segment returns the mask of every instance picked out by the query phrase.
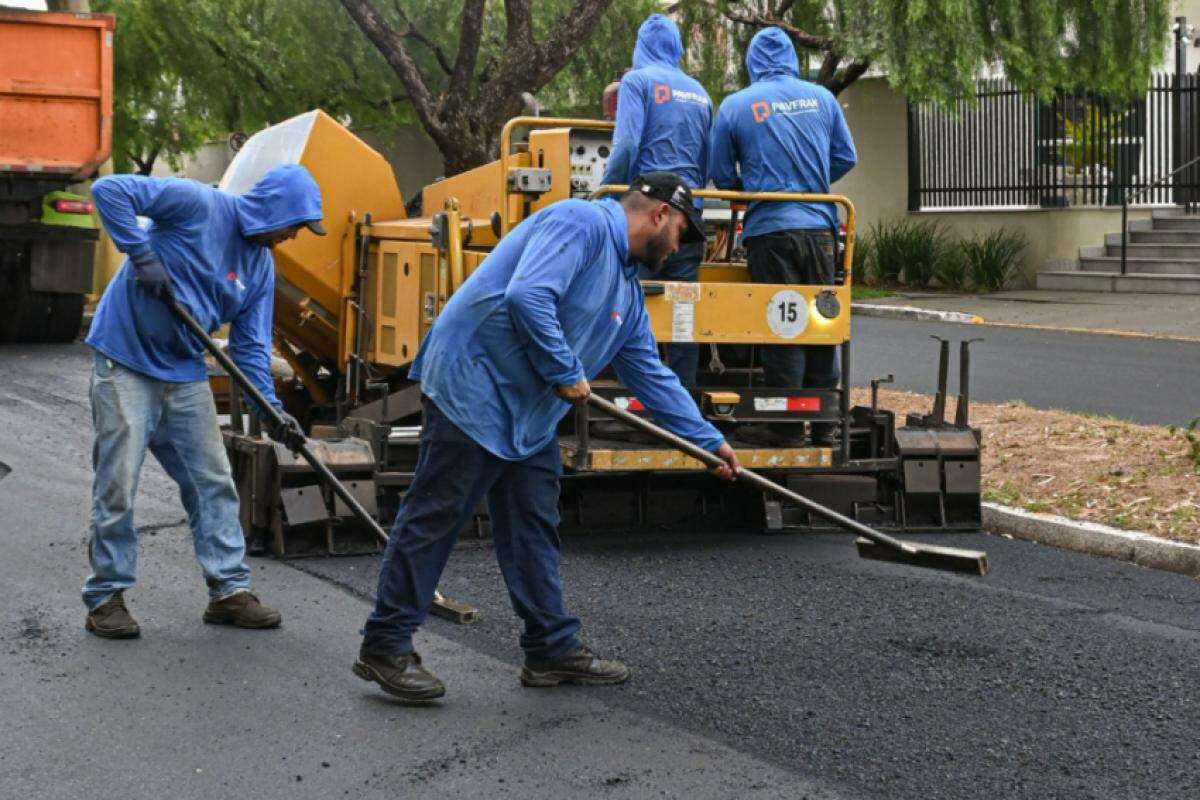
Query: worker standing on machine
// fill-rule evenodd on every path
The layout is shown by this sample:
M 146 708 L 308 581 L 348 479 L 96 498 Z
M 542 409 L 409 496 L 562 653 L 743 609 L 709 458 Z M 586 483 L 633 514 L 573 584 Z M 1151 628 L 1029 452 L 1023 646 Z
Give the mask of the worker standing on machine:
M 633 57 L 633 68 L 621 78 L 617 96 L 616 123 L 612 151 L 601 183 L 608 185 L 628 185 L 633 176 L 654 171 L 675 172 L 692 189 L 705 187 L 712 113 L 712 104 L 705 88 L 677 67 L 683 53 L 682 38 L 674 21 L 658 13 L 649 16 L 640 27 Z M 659 280 L 696 282 L 705 253 L 705 240 L 682 244 L 653 277 Z M 694 388 L 696 381 L 698 346 L 692 343 L 675 343 L 667 346 L 668 364 L 686 389 Z M 649 271 L 643 267 L 641 278 L 651 278 Z
M 116 246 L 129 256 L 103 294 L 86 341 L 94 351 L 90 393 L 95 431 L 93 492 L 88 552 L 92 572 L 83 589 L 87 630 L 106 638 L 136 638 L 141 630 L 124 603 L 123 592 L 134 585 L 138 544 L 132 505 L 147 449 L 178 484 L 210 598 L 203 621 L 249 628 L 277 627 L 282 616 L 252 595 L 236 490 L 221 435 L 201 347 L 163 301 L 173 296 L 208 331 L 230 322 L 229 354 L 271 403 L 279 408 L 270 374 L 274 281 L 273 246 L 294 238 L 303 227 L 323 236 L 321 191 L 303 166 L 287 165 L 271 169 L 244 195 L 233 196 L 194 181 L 125 175 L 101 178 L 92 187 L 96 210 Z M 305 440 L 297 421 L 281 410 L 285 423 L 270 431 L 272 438 L 294 448 Z M 150 219 L 149 228 L 138 227 L 138 216 Z
M 590 379 L 611 363 L 621 379 L 663 426 L 725 460 L 715 474 L 732 480 L 738 467 L 734 451 L 703 417 L 675 375 L 659 359 L 637 273 L 638 264 L 658 269 L 681 244 L 703 240 L 702 222 L 687 184 L 674 174 L 658 172 L 637 177 L 621 200 L 564 200 L 534 214 L 507 235 L 447 303 L 422 343 L 408 376 L 419 380 L 426 399 L 417 465 L 394 522 L 380 572 L 375 607 L 367 621 L 354 673 L 404 701 L 424 702 L 444 695 L 443 682 L 424 669 L 411 637 L 428 614 L 441 574 L 459 533 L 486 497 L 497 558 L 515 611 L 524 620 L 522 684 L 542 688 L 562 683 L 609 684 L 624 682 L 630 673 L 624 664 L 595 657 L 579 640 L 580 620 L 564 609 L 559 568 L 559 499 L 561 466 L 556 427 L 572 405 L 586 403 Z
M 840 106 L 829 90 L 798 78 L 798 61 L 792 42 L 781 29 L 769 26 L 753 37 L 745 60 L 753 84 L 723 100 L 715 122 L 709 172 L 717 188 L 761 192 L 824 193 L 857 163 L 855 148 Z M 837 213 L 830 203 L 758 202 L 749 204 L 743 227 L 749 274 L 755 283 L 825 285 L 834 283 Z M 835 346 L 827 345 L 762 346 L 760 350 L 766 385 L 787 388 L 836 388 L 840 378 Z M 801 446 L 804 441 L 802 426 L 783 423 L 775 425 L 749 425 L 738 428 L 738 439 L 765 446 Z M 837 440 L 834 423 L 813 423 L 813 444 L 828 445 Z

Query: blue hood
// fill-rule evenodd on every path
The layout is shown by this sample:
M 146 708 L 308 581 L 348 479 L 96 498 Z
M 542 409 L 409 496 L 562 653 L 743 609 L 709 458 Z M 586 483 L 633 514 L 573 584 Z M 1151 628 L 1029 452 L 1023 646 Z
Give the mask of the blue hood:
M 676 68 L 683 54 L 681 37 L 675 22 L 661 14 L 656 13 L 649 16 L 640 27 L 632 64 L 635 69 L 656 65 Z
M 247 237 L 323 218 L 320 190 L 308 170 L 301 165 L 289 164 L 272 168 L 246 193 L 235 198 L 239 227 L 242 235 Z
M 779 75 L 787 75 L 799 78 L 798 61 L 794 46 L 788 36 L 779 27 L 768 27 L 756 34 L 750 43 L 746 58 L 746 64 L 751 80 L 755 82 Z

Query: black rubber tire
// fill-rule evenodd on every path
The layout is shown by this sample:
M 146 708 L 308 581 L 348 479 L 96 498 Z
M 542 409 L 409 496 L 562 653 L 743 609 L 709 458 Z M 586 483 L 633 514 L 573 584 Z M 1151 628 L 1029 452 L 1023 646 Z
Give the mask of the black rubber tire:
M 45 341 L 57 343 L 68 343 L 74 341 L 81 332 L 84 306 L 84 296 L 76 294 L 53 293 L 51 297 L 51 307 Z

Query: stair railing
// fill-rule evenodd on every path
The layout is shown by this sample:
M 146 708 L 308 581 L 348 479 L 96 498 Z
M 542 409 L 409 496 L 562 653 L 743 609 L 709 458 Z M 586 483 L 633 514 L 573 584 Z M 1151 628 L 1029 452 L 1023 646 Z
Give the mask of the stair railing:
M 1120 275 L 1125 276 L 1127 267 L 1127 245 L 1128 235 L 1127 216 L 1129 203 L 1150 190 L 1159 186 L 1164 182 L 1172 178 L 1178 173 L 1200 162 L 1200 155 L 1152 182 L 1134 191 L 1125 192 L 1122 199 L 1121 236 L 1121 252 Z M 1196 203 L 1189 201 L 1184 204 L 1187 213 L 1192 213 Z

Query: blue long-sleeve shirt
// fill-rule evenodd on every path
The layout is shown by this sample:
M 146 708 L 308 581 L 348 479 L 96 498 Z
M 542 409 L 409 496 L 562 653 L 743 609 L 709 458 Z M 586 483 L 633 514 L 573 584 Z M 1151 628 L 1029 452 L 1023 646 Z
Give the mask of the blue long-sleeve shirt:
M 593 378 L 611 362 L 621 380 L 664 427 L 710 451 L 724 442 L 720 433 L 701 416 L 692 398 L 659 358 L 635 264 L 629 255 L 627 218 L 621 204 L 611 199 L 596 202 L 569 200 L 556 203 L 525 220 L 501 242 L 451 298 L 423 342 L 408 375 L 421 381 L 422 389 L 455 424 L 488 451 L 505 460 L 526 459 L 552 442 L 557 424 L 571 407 L 554 392 L 554 387 Z
M 764 191 L 824 193 L 857 163 L 856 151 L 843 113 L 834 96 L 825 88 L 798 78 L 797 56 L 790 40 L 779 28 L 767 28 L 756 34 L 749 47 L 746 62 L 753 84 L 725 98 L 717 113 L 710 154 L 709 175 L 717 188 Z M 749 205 L 744 222 L 745 238 L 785 229 L 806 228 L 828 229 L 838 221 L 833 204 L 758 202 Z
M 122 175 L 101 178 L 93 184 L 92 195 L 101 220 L 119 250 L 135 257 L 153 250 L 167 270 L 175 297 L 206 331 L 212 331 L 230 322 L 229 355 L 271 403 L 279 406 L 270 372 L 274 283 L 274 263 L 269 249 L 248 237 L 322 217 L 320 193 L 309 172 L 299 165 L 286 165 L 272 169 L 245 195 L 232 195 L 190 180 Z M 207 377 L 202 347 L 163 303 L 136 284 L 132 262 L 127 258 L 103 294 L 86 342 L 105 356 L 137 372 L 168 382 L 196 382 Z M 151 224 L 143 230 L 137 223 L 137 216 L 149 217 Z
M 621 79 L 612 151 L 602 180 L 603 184 L 628 184 L 639 174 L 652 171 L 676 172 L 692 189 L 706 186 L 710 128 L 712 123 L 712 105 L 708 94 L 700 84 L 677 67 L 684 50 L 675 22 L 660 14 L 652 14 L 640 27 L 633 59 L 633 69 Z

